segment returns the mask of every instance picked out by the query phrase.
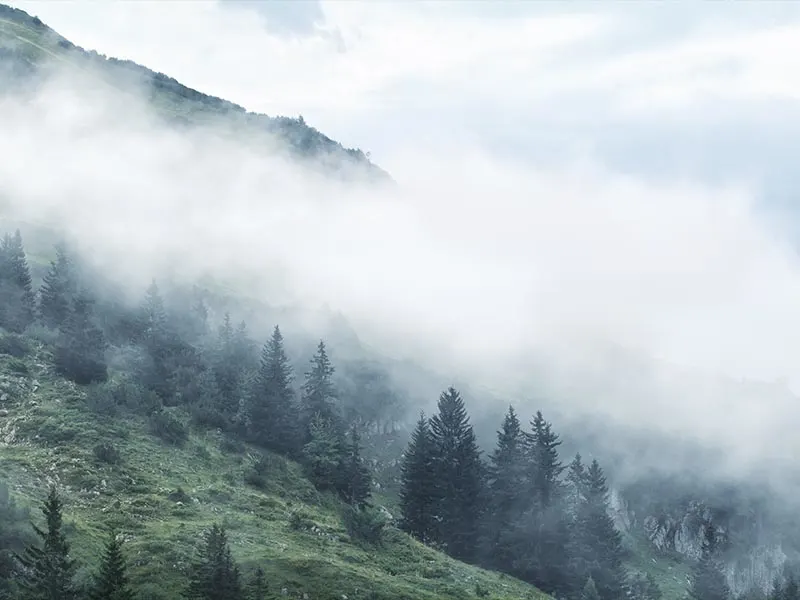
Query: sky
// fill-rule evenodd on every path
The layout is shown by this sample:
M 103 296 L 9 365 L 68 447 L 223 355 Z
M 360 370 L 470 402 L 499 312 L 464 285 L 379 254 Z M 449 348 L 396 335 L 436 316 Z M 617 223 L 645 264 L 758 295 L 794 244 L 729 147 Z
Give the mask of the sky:
M 525 2 L 69 2 L 14 2 L 80 46 L 163 71 L 189 86 L 268 114 L 296 115 L 347 146 L 360 147 L 400 183 L 397 193 L 374 198 L 361 190 L 323 190 L 285 165 L 279 167 L 236 146 L 157 130 L 143 114 L 86 98 L 57 82 L 33 104 L 6 105 L 0 117 L 0 181 L 21 212 L 49 211 L 118 261 L 140 261 L 152 243 L 177 257 L 203 257 L 258 282 L 265 263 L 275 266 L 292 298 L 309 306 L 326 304 L 343 313 L 368 342 L 418 359 L 512 397 L 535 382 L 580 414 L 600 412 L 624 425 L 645 426 L 714 442 L 725 449 L 731 464 L 795 455 L 800 447 L 793 432 L 800 406 L 786 389 L 800 393 L 800 270 L 795 243 L 800 232 L 796 203 L 800 84 L 800 6 L 796 3 L 569 3 Z M 776 384 L 734 390 L 715 376 Z M 188 199 L 201 207 L 188 223 L 180 217 Z M 657 358 L 674 367 L 657 368 L 644 359 Z M 317 197 L 334 195 L 336 202 L 320 206 Z M 53 205 L 68 196 L 69 211 Z

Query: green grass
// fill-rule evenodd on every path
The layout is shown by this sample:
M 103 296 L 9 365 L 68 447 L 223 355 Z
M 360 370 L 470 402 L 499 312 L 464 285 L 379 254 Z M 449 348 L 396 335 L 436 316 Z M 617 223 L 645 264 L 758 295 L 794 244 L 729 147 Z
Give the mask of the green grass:
M 636 536 L 628 536 L 626 539 L 627 545 L 631 552 L 628 565 L 630 569 L 652 575 L 662 592 L 664 600 L 685 600 L 688 589 L 689 566 L 675 553 L 659 552 L 649 541 Z
M 14 494 L 26 503 L 39 504 L 50 482 L 57 482 L 66 504 L 65 517 L 75 557 L 84 565 L 78 577 L 89 577 L 109 527 L 124 533 L 134 582 L 156 598 L 177 598 L 199 535 L 215 521 L 227 527 L 235 556 L 247 572 L 259 565 L 265 570 L 274 594 L 286 587 L 290 597 L 331 598 L 459 598 L 547 598 L 541 592 L 512 578 L 459 563 L 420 544 L 394 528 L 388 528 L 382 547 L 364 547 L 349 538 L 340 518 L 341 504 L 334 498 L 318 493 L 303 475 L 299 465 L 275 455 L 267 455 L 268 473 L 262 490 L 243 482 L 256 449 L 245 447 L 242 453 L 230 448 L 217 433 L 192 432 L 183 448 L 168 446 L 149 433 L 145 420 L 134 416 L 100 417 L 87 408 L 85 391 L 53 375 L 46 350 L 37 344 L 29 356 L 20 359 L 0 354 L 0 477 L 8 482 Z M 121 452 L 120 464 L 103 464 L 93 454 L 95 444 L 109 441 Z

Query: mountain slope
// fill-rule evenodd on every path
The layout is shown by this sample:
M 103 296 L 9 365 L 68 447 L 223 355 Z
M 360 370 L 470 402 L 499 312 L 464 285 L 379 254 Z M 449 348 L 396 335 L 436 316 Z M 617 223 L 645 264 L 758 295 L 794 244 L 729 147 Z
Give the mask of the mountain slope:
M 151 598 L 177 598 L 199 536 L 214 521 L 227 527 L 236 557 L 248 572 L 257 566 L 264 568 L 273 593 L 285 589 L 289 597 L 332 598 L 547 598 L 537 590 L 511 578 L 462 564 L 422 545 L 390 527 L 381 546 L 370 546 L 354 542 L 341 522 L 339 501 L 318 493 L 305 478 L 297 464 L 267 453 L 256 470 L 258 451 L 215 434 L 191 432 L 183 445 L 171 445 L 152 435 L 145 420 L 128 414 L 120 407 L 115 417 L 97 415 L 92 406 L 108 411 L 110 401 L 53 375 L 47 345 L 28 339 L 31 349 L 25 357 L 0 356 L 0 479 L 8 482 L 13 494 L 31 504 L 41 500 L 49 482 L 58 482 L 65 500 L 69 535 L 82 568 L 81 579 L 91 574 L 108 528 L 115 527 L 127 537 L 126 552 L 131 561 L 134 581 Z M 111 444 L 120 455 L 119 462 L 108 462 L 108 454 L 94 448 L 100 444 Z M 174 417 L 183 422 L 188 416 L 178 411 Z
M 16 89 L 21 83 L 59 68 L 90 70 L 97 74 L 113 88 L 120 91 L 142 93 L 149 98 L 154 110 L 170 122 L 187 125 L 214 124 L 236 133 L 245 131 L 275 138 L 284 143 L 294 157 L 325 168 L 327 172 L 350 178 L 382 182 L 390 181 L 388 174 L 372 163 L 361 150 L 347 148 L 306 124 L 302 118 L 274 117 L 253 113 L 234 103 L 202 93 L 181 84 L 174 79 L 132 62 L 109 58 L 77 46 L 34 17 L 21 10 L 0 4 L 0 92 Z

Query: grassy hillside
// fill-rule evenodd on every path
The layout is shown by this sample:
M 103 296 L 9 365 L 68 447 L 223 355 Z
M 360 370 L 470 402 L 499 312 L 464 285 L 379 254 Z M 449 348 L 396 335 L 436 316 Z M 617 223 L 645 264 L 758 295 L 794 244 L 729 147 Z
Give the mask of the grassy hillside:
M 154 109 L 170 122 L 192 125 L 211 123 L 223 126 L 234 133 L 266 134 L 283 142 L 295 157 L 308 160 L 315 165 L 322 165 L 331 173 L 377 181 L 390 181 L 388 174 L 370 162 L 366 155 L 359 149 L 347 148 L 305 123 L 302 118 L 274 117 L 249 112 L 242 107 L 231 102 L 199 92 L 181 84 L 172 78 L 132 62 L 106 57 L 93 51 L 86 51 L 63 37 L 39 20 L 23 11 L 0 3 L 0 72 L 6 81 L 0 82 L 0 92 L 52 66 L 92 70 L 105 79 L 109 87 L 124 92 L 142 92 L 149 97 Z
M 90 574 L 108 528 L 114 526 L 128 538 L 126 549 L 135 582 L 153 598 L 176 598 L 184 582 L 183 574 L 200 533 L 214 521 L 227 527 L 236 557 L 247 571 L 258 566 L 264 567 L 273 593 L 286 589 L 290 597 L 347 598 L 547 598 L 541 592 L 516 580 L 459 563 L 416 542 L 392 527 L 380 546 L 363 545 L 350 538 L 340 518 L 341 505 L 334 498 L 319 494 L 303 475 L 298 465 L 269 453 L 263 456 L 260 480 L 252 475 L 260 452 L 217 435 L 191 433 L 183 446 L 168 445 L 150 433 L 145 420 L 124 414 L 101 417 L 91 409 L 94 397 L 52 373 L 46 345 L 30 339 L 31 350 L 23 358 L 0 354 L 0 476 L 25 503 L 39 503 L 49 482 L 59 482 L 66 504 L 66 519 L 76 558 L 83 564 L 82 578 Z M 104 441 L 119 451 L 120 461 L 112 465 L 98 457 L 93 448 Z

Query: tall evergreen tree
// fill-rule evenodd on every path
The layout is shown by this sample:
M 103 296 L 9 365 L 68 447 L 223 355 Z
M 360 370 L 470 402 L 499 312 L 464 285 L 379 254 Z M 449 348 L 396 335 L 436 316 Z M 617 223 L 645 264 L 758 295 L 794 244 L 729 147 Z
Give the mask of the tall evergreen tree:
M 367 503 L 371 495 L 371 479 L 370 472 L 362 459 L 361 452 L 360 438 L 356 426 L 352 425 L 349 438 L 345 445 L 342 462 L 339 469 L 339 490 L 343 500 L 354 507 L 363 508 Z
M 497 432 L 497 445 L 490 458 L 491 463 L 489 467 L 490 514 L 487 520 L 487 535 L 490 563 L 500 569 L 507 569 L 513 560 L 510 536 L 513 525 L 522 511 L 529 496 L 525 485 L 526 467 L 524 437 L 519 420 L 513 408 L 509 407 L 502 424 L 501 430 Z
M 701 558 L 692 568 L 689 595 L 690 600 L 730 600 L 731 594 L 718 560 L 718 551 L 716 530 L 712 523 L 709 522 L 705 524 Z
M 244 593 L 239 569 L 232 557 L 225 530 L 215 523 L 205 535 L 200 551 L 199 559 L 192 565 L 189 585 L 184 595 L 190 600 L 244 600 Z
M 12 331 L 21 332 L 35 320 L 35 296 L 33 290 L 31 276 L 20 232 L 18 229 L 13 236 L 6 235 L 0 244 L 0 325 Z
M 303 433 L 307 441 L 310 439 L 312 418 L 317 415 L 335 427 L 339 425 L 339 416 L 336 404 L 336 392 L 333 381 L 334 368 L 329 359 L 324 341 L 320 341 L 316 352 L 311 360 L 311 368 L 306 374 L 303 386 L 302 405 Z
M 485 474 L 474 432 L 461 397 L 455 388 L 451 387 L 439 397 L 437 414 L 432 417 L 430 425 L 434 450 L 434 459 L 437 494 L 437 514 L 439 518 L 436 534 L 437 541 L 443 544 L 451 555 L 462 560 L 469 560 L 473 558 L 478 545 L 479 525 L 483 515 Z
M 106 544 L 102 558 L 99 572 L 92 590 L 89 595 L 90 600 L 133 600 L 135 596 L 130 585 L 125 561 L 122 550 L 122 543 L 116 532 L 112 531 Z
M 74 600 L 77 596 L 73 580 L 76 565 L 69 555 L 69 546 L 63 531 L 62 503 L 54 486 L 50 490 L 47 498 L 42 507 L 46 522 L 45 531 L 34 525 L 34 530 L 41 542 L 41 546 L 28 546 L 23 554 L 19 558 L 22 568 L 21 584 L 23 600 Z
M 70 315 L 62 325 L 56 345 L 54 355 L 56 370 L 61 374 L 75 382 L 82 385 L 107 380 L 107 366 L 105 358 L 106 343 L 102 332 L 94 323 L 92 319 L 92 302 L 85 291 L 74 298 Z
M 608 489 L 603 471 L 595 459 L 586 471 L 585 498 L 581 505 L 573 532 L 578 539 L 574 547 L 579 555 L 574 557 L 575 574 L 580 581 L 582 577 L 590 577 L 594 580 L 601 600 L 614 600 L 623 596 L 626 585 L 626 575 L 623 562 L 625 554 L 620 533 L 616 529 L 612 518 L 609 513 Z
M 264 570 L 260 567 L 258 567 L 253 575 L 253 576 L 248 587 L 248 591 L 247 600 L 268 600 L 268 587 L 266 581 L 266 576 Z
M 401 465 L 401 479 L 400 502 L 402 515 L 401 528 L 422 542 L 430 542 L 435 530 L 437 498 L 434 447 L 428 419 L 421 414 L 404 455 Z
M 255 388 L 252 395 L 250 418 L 251 438 L 254 442 L 278 452 L 289 455 L 295 455 L 299 449 L 298 442 L 298 423 L 293 391 L 291 386 L 293 378 L 293 371 L 284 349 L 283 337 L 277 324 L 270 339 L 262 350 L 260 366 L 255 381 Z
M 558 435 L 553 432 L 551 424 L 544 419 L 541 410 L 537 412 L 531 423 L 531 432 L 525 434 L 527 449 L 529 454 L 531 471 L 529 478 L 532 496 L 543 511 L 559 500 L 563 490 L 560 478 L 564 468 L 558 457 L 558 448 L 561 444 Z
M 74 296 L 77 291 L 77 280 L 72 260 L 63 244 L 58 244 L 56 248 L 56 258 L 50 264 L 49 271 L 45 274 L 40 291 L 40 299 L 39 310 L 43 320 L 46 325 L 53 328 L 58 328 L 65 322 L 69 315 Z
M 321 490 L 335 490 L 340 482 L 340 468 L 343 456 L 343 441 L 339 430 L 328 420 L 317 413 L 312 419 L 310 427 L 310 438 L 304 447 L 304 461 L 310 478 L 317 488 Z

